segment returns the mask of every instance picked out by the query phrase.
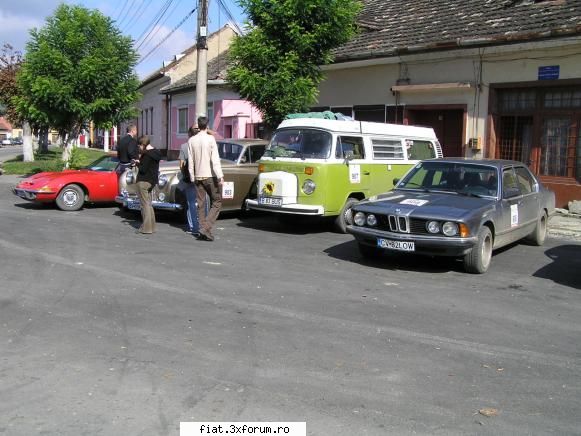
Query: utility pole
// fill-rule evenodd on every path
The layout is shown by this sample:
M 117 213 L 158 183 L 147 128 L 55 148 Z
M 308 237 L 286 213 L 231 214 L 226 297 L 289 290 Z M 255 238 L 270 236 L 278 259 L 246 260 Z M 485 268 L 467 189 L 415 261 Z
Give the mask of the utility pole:
M 207 26 L 208 18 L 208 0 L 198 0 L 198 19 L 197 42 L 197 63 L 196 86 L 196 120 L 201 115 L 207 116 L 207 53 L 208 49 L 207 42 L 207 36 L 208 30 Z

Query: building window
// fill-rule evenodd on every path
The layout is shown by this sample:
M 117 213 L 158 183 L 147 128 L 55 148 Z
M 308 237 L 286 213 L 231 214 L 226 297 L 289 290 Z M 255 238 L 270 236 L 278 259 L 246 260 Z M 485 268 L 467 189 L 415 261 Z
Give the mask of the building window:
M 581 108 L 581 90 L 555 90 L 546 92 L 543 99 L 544 107 L 548 109 L 551 108 L 559 109 L 560 108 Z
M 188 109 L 189 108 L 185 107 L 183 108 L 179 108 L 178 111 L 178 129 L 177 133 L 180 134 L 187 134 L 188 130 Z
M 153 107 L 150 107 L 149 111 L 150 117 L 150 124 L 149 122 L 150 130 L 150 135 L 153 135 L 154 133 L 153 113 Z
M 575 153 L 575 149 L 569 146 L 574 135 L 570 118 L 558 118 L 549 118 L 544 120 L 542 129 L 543 133 L 541 140 L 541 151 L 540 174 L 542 175 L 551 176 L 574 177 Z
M 529 116 L 505 116 L 500 118 L 500 134 L 498 139 L 499 143 L 500 153 L 499 158 L 519 161 L 527 163 L 532 145 L 533 133 L 533 117 Z
M 145 111 L 145 135 L 148 135 L 149 133 L 149 111 L 147 108 Z
M 214 127 L 214 111 L 213 102 L 208 102 L 207 105 L 207 109 L 208 127 L 209 129 L 213 129 Z
M 532 89 L 519 89 L 515 90 L 511 90 L 502 92 L 499 97 L 499 109 L 504 112 L 509 112 L 529 110 L 533 110 L 536 105 L 536 90 Z
M 359 106 L 353 106 L 354 117 L 356 120 L 361 121 L 378 122 L 385 123 L 386 119 L 386 109 L 385 105 L 363 105 Z
M 404 106 L 400 105 L 394 106 L 395 105 L 386 106 L 386 122 L 393 124 L 403 124 Z

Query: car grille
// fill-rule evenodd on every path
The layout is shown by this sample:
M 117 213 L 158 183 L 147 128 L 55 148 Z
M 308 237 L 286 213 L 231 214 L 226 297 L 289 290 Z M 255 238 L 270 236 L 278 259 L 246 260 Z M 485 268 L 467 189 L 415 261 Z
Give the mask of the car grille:
M 411 218 L 406 216 L 396 215 L 376 215 L 378 220 L 378 229 L 397 233 L 423 234 L 427 234 L 426 225 L 427 220 Z

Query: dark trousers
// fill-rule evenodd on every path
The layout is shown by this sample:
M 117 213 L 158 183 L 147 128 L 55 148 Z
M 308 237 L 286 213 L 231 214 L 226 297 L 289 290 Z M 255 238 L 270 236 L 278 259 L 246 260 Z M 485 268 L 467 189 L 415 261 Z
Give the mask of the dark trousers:
M 201 180 L 196 180 L 195 183 L 197 196 L 198 214 L 200 229 L 201 233 L 212 236 L 212 229 L 218 217 L 221 207 L 222 202 L 221 187 L 217 178 L 208 178 Z M 206 204 L 207 195 L 210 200 L 210 207 L 207 216 L 205 212 L 207 209 Z
M 151 193 L 153 186 L 150 182 L 140 181 L 138 184 L 138 193 L 140 201 L 142 218 L 143 222 L 139 230 L 142 233 L 154 233 L 156 229 L 156 225 L 155 216 L 154 210 L 152 206 L 152 197 Z

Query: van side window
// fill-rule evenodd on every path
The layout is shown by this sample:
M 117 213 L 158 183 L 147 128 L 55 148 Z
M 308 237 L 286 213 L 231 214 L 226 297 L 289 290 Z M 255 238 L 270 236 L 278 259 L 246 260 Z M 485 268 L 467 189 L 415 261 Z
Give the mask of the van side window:
M 402 142 L 401 140 L 388 140 L 376 138 L 372 138 L 373 159 L 379 159 L 377 160 L 385 159 L 404 160 L 404 154 Z
M 365 158 L 364 146 L 362 137 L 353 137 L 341 136 L 337 138 L 336 158 L 343 159 L 346 155 L 346 153 L 352 152 L 354 159 L 361 159 Z
M 405 140 L 409 160 L 422 160 L 435 158 L 437 157 L 435 149 L 433 145 L 430 141 L 420 140 Z

